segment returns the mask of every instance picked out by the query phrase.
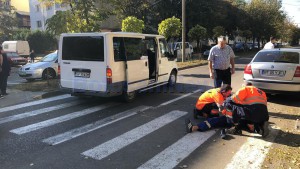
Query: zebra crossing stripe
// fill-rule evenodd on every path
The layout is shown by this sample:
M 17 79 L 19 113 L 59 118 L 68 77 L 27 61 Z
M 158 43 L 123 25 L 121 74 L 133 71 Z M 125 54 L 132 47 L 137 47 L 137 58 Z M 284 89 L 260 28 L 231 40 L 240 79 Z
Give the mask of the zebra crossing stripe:
M 167 148 L 139 167 L 138 169 L 157 169 L 174 168 L 185 158 L 189 156 L 194 150 L 200 146 L 206 141 L 213 135 L 217 132 L 214 130 L 209 130 L 211 131 L 203 132 L 197 132 L 189 134 L 188 134 L 182 138 L 172 145 Z
M 56 145 L 67 141 L 80 136 L 98 129 L 113 123 L 132 116 L 137 114 L 139 112 L 144 111 L 150 108 L 152 108 L 148 106 L 141 106 L 134 108 L 117 114 L 106 118 L 95 122 L 91 124 L 86 125 L 79 128 L 74 129 L 58 135 L 48 138 L 43 140 L 43 142 L 51 145 Z
M 0 124 L 17 120 L 21 119 L 38 115 L 52 111 L 53 111 L 65 108 L 74 106 L 80 104 L 80 101 L 73 101 L 73 102 L 61 104 L 62 105 L 53 106 L 45 108 L 32 111 L 16 115 L 6 117 L 2 118 L 0 118 Z
M 46 103 L 53 101 L 60 100 L 72 97 L 68 94 L 64 94 L 66 95 L 62 95 L 58 96 L 45 99 L 43 99 L 35 101 L 30 102 L 17 105 L 10 106 L 8 107 L 0 108 L 0 112 L 4 112 L 18 109 L 22 108 L 36 105 Z
M 226 169 L 245 169 L 243 168 L 252 169 L 260 169 L 263 162 L 272 144 L 278 133 L 279 129 L 279 128 L 272 127 L 272 128 L 269 135 L 266 139 L 266 140 L 260 138 L 256 138 L 252 137 L 248 138 L 247 142 L 243 144 L 237 153 L 235 153 L 234 157 L 233 157 L 231 162 L 226 166 Z M 257 134 L 253 134 L 252 136 L 254 136 L 261 137 L 261 136 Z
M 190 93 L 186 94 L 174 99 L 168 101 L 163 103 L 156 107 L 158 108 L 162 106 L 164 106 L 179 100 L 189 96 L 195 93 L 202 91 L 203 90 L 199 89 L 197 90 L 196 90 Z
M 56 124 L 70 120 L 76 118 L 93 113 L 97 111 L 105 109 L 112 106 L 118 105 L 120 103 L 108 103 L 108 104 L 97 106 L 96 106 L 86 109 L 76 112 L 62 116 L 44 121 L 30 125 L 22 127 L 15 129 L 9 131 L 11 132 L 19 135 L 22 134 L 27 133 L 43 128 Z
M 93 148 L 82 153 L 82 155 L 87 156 L 94 159 L 100 160 L 119 150 L 132 143 L 153 132 L 179 118 L 186 115 L 188 113 L 181 111 L 176 110 L 169 112 L 169 113 L 155 119 L 143 125 L 125 133 L 119 136 L 100 145 Z

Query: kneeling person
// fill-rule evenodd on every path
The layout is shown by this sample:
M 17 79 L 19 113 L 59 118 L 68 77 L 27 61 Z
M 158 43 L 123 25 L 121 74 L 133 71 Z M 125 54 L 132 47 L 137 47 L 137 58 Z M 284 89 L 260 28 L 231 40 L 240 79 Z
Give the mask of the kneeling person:
M 203 93 L 199 98 L 194 109 L 194 118 L 198 120 L 198 116 L 201 116 L 206 118 L 217 117 L 219 116 L 219 113 L 222 109 L 222 105 L 225 99 L 231 95 L 232 88 L 228 85 L 224 85 L 220 88 L 211 89 Z

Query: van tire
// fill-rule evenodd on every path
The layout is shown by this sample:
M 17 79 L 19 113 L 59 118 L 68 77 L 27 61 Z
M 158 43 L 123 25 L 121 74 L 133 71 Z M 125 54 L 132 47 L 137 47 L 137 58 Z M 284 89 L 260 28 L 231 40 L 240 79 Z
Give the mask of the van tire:
M 127 93 L 129 92 L 123 92 L 122 96 L 125 102 L 129 102 L 128 103 L 133 101 L 134 99 L 135 101 L 136 96 L 136 92 L 134 91 L 132 92 Z
M 170 76 L 168 82 L 168 87 L 174 87 L 176 85 L 177 79 L 177 74 L 175 70 L 173 70 L 170 74 Z

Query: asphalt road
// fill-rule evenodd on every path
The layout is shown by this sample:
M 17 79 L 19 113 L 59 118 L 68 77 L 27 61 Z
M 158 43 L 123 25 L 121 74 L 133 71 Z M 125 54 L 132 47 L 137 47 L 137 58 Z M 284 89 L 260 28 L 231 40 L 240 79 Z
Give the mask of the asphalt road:
M 100 169 L 122 168 L 126 169 L 139 168 L 229 168 L 235 166 L 250 168 L 259 168 L 265 157 L 265 153 L 276 135 L 276 130 L 272 131 L 266 142 L 262 140 L 256 135 L 251 145 L 253 155 L 249 156 L 246 152 L 249 151 L 249 137 L 229 135 L 227 139 L 223 140 L 219 138 L 219 130 L 212 130 L 208 132 L 185 134 L 184 119 L 192 116 L 192 110 L 197 99 L 202 92 L 212 87 L 213 81 L 209 79 L 207 65 L 180 71 L 178 78 L 178 84 L 174 90 L 163 87 L 139 94 L 136 100 L 131 103 L 124 103 L 116 98 L 107 99 L 101 98 L 78 98 L 65 95 L 54 97 L 44 100 L 34 101 L 0 109 L 0 168 L 10 169 L 25 168 L 49 169 L 58 168 L 70 169 L 95 168 Z M 241 86 L 244 66 L 249 62 L 250 58 L 241 58 L 237 60 L 236 71 L 232 78 L 234 91 Z M 10 83 L 19 82 L 17 78 L 11 78 Z M 256 143 L 264 147 L 255 147 Z M 193 121 L 196 123 L 202 120 Z

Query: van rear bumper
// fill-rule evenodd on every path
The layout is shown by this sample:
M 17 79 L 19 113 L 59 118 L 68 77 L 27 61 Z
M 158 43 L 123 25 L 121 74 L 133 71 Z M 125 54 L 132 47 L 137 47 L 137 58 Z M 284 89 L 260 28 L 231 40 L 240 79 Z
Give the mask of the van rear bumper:
M 64 92 L 68 93 L 74 96 L 93 96 L 106 97 L 110 97 L 122 95 L 123 91 L 124 82 L 117 82 L 119 83 L 115 83 L 107 85 L 107 90 L 105 91 L 98 91 L 86 90 L 80 89 L 66 88 L 61 86 L 61 90 Z

